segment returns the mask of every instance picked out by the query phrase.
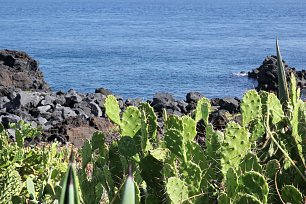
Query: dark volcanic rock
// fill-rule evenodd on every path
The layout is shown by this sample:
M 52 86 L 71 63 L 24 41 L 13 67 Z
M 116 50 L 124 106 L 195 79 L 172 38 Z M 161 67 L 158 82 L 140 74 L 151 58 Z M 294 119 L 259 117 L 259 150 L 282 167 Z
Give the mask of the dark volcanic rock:
M 188 94 L 187 92 L 186 98 L 186 102 L 189 103 L 193 102 L 196 103 L 204 96 L 200 93 L 198 92 L 189 92 Z
M 180 109 L 177 105 L 177 103 L 172 95 L 168 93 L 158 93 L 154 94 L 152 103 L 151 104 L 156 111 L 158 112 L 162 112 L 164 108 L 165 109 L 172 109 L 172 111 L 177 110 L 179 111 Z
M 223 98 L 225 99 L 220 99 L 219 104 L 220 108 L 225 110 L 230 111 L 228 112 L 232 114 L 234 113 L 238 113 L 240 110 L 240 100 L 236 98 Z
M 49 87 L 45 81 L 42 73 L 38 67 L 38 62 L 30 57 L 24 52 L 8 50 L 0 50 L 0 87 L 8 87 L 19 88 L 23 90 L 33 90 L 50 91 Z
M 261 90 L 276 92 L 277 92 L 278 85 L 277 62 L 277 57 L 272 55 L 265 58 L 265 59 L 260 67 L 252 70 L 251 72 L 248 72 L 248 77 L 252 78 L 257 79 L 258 82 L 258 86 L 256 88 L 258 91 Z M 306 88 L 306 71 L 304 70 L 300 71 L 296 71 L 294 67 L 290 67 L 285 63 L 287 62 L 283 61 L 285 68 L 286 78 L 287 76 L 287 81 L 289 81 L 291 73 L 292 73 L 296 76 L 297 80 L 297 84 L 301 89 Z

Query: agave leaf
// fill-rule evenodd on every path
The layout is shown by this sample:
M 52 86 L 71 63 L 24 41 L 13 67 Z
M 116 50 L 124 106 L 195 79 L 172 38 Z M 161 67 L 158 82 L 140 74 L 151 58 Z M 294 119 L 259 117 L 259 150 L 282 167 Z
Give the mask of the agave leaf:
M 76 175 L 74 168 L 72 165 L 72 163 L 70 163 L 64 179 L 60 200 L 60 204 L 78 204 L 80 203 L 79 198 L 77 186 L 77 182 Z
M 287 82 L 286 78 L 284 65 L 282 61 L 282 58 L 279 47 L 278 40 L 276 40 L 277 59 L 278 69 L 278 96 L 283 106 L 283 107 L 287 107 L 287 105 L 289 102 L 289 94 Z
M 123 198 L 122 204 L 135 204 L 135 187 L 133 179 L 131 175 L 130 174 L 127 178 L 125 185 L 124 193 Z

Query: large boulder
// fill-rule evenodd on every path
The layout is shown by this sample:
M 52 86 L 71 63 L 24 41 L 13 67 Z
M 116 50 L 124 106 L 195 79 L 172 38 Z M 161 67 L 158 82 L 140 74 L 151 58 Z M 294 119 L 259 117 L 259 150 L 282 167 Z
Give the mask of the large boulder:
M 262 64 L 259 68 L 254 69 L 250 72 L 248 72 L 248 77 L 252 78 L 257 79 L 259 85 L 255 88 L 259 91 L 260 90 L 268 91 L 277 92 L 278 86 L 278 84 L 277 57 L 272 55 L 273 56 L 267 56 L 264 60 Z M 306 88 L 306 71 L 304 70 L 300 71 L 296 71 L 294 67 L 289 67 L 287 63 L 283 61 L 285 67 L 285 71 L 288 82 L 289 81 L 291 73 L 292 73 L 296 76 L 297 80 L 297 85 L 302 89 Z
M 26 52 L 7 50 L 0 50 L 0 89 L 9 87 L 14 88 L 19 88 L 26 91 L 30 90 L 34 90 L 36 91 L 40 90 L 45 91 L 50 91 L 50 88 L 44 80 L 43 74 L 40 70 L 38 66 L 38 62 L 25 53 Z

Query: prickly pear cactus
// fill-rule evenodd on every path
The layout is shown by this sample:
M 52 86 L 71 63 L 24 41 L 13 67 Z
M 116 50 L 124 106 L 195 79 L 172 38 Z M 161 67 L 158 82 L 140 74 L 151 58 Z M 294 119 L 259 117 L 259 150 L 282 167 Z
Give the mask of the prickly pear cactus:
M 183 126 L 183 136 L 185 141 L 193 141 L 197 133 L 196 130 L 196 122 L 191 118 L 187 116 L 183 116 L 182 118 Z
M 236 170 L 238 170 L 239 165 L 250 149 L 251 145 L 251 144 L 249 140 L 249 134 L 247 130 L 246 130 L 238 124 L 233 122 L 229 122 L 225 131 L 224 141 L 221 148 L 221 162 L 222 172 L 225 176 L 227 172 L 230 167 L 232 167 Z
M 103 133 L 102 132 L 98 132 L 98 131 L 94 133 L 92 137 L 92 151 L 96 150 L 97 149 L 102 149 L 105 147 L 103 147 L 105 143 L 105 137 Z
M 265 129 L 264 123 L 262 118 L 258 118 L 254 120 L 250 123 L 249 128 L 250 134 L 251 132 L 250 140 L 254 143 L 265 134 L 266 130 Z
M 168 129 L 166 133 L 165 131 L 164 139 L 166 147 L 172 152 L 180 158 L 184 160 L 185 161 L 187 160 L 186 155 L 186 154 L 183 142 L 183 137 L 181 132 L 175 129 Z
M 294 204 L 300 204 L 304 202 L 303 199 L 302 193 L 295 187 L 292 185 L 286 185 L 282 188 L 281 193 L 281 195 L 284 202 Z
M 250 171 L 255 171 L 261 173 L 262 173 L 262 167 L 260 163 L 259 164 L 259 160 L 256 155 L 252 153 L 248 153 L 244 158 L 240 164 L 240 169 L 242 172 L 243 173 Z
M 224 139 L 224 136 L 222 132 L 214 130 L 212 125 L 210 124 L 209 123 L 206 127 L 206 147 L 207 162 L 212 165 L 211 166 L 208 171 L 208 176 L 212 178 L 213 179 L 218 179 L 221 183 L 222 178 L 221 169 L 221 165 L 222 147 Z
M 132 138 L 128 136 L 125 136 L 121 137 L 118 143 L 118 147 L 121 154 L 122 155 L 126 157 L 131 157 L 137 154 L 138 151 L 137 150 L 135 142 L 134 142 L 133 138 Z
M 157 159 L 151 155 L 150 154 L 140 160 L 139 168 L 140 168 L 141 175 L 142 179 L 146 182 L 147 186 L 147 190 L 149 194 L 155 198 L 155 202 L 162 203 L 163 199 L 164 199 L 163 195 L 164 195 L 165 186 L 163 176 L 163 162 Z
M 264 176 L 259 173 L 254 171 L 249 171 L 251 172 L 246 172 L 246 173 L 240 176 L 238 181 L 239 185 L 238 191 L 241 192 L 251 195 L 255 197 L 259 200 L 264 204 L 267 203 L 268 196 L 269 190 L 268 185 L 264 177 Z
M 284 112 L 282 108 L 282 106 L 279 100 L 275 94 L 271 93 L 268 94 L 267 102 L 266 107 L 267 105 L 267 110 L 269 110 L 270 118 L 272 118 L 272 123 L 275 125 L 281 121 L 284 117 Z
M 167 181 L 166 187 L 167 193 L 169 197 L 173 204 L 184 203 L 182 202 L 188 199 L 188 189 L 184 181 L 183 181 L 178 178 L 174 177 L 170 177 Z
M 105 106 L 106 115 L 108 116 L 110 120 L 119 125 L 120 125 L 120 111 L 119 105 L 116 98 L 114 96 L 110 95 L 106 98 L 105 102 L 104 106 Z
M 22 183 L 21 178 L 19 174 L 13 167 L 9 166 L 6 170 L 0 173 L 0 203 L 12 203 L 12 197 L 14 196 L 18 196 L 22 189 Z
M 183 133 L 184 127 L 182 119 L 175 115 L 171 115 L 169 116 L 168 116 L 166 121 L 164 122 L 165 126 L 165 131 L 169 130 L 170 129 L 175 129 Z
M 188 141 L 184 143 L 186 144 L 185 145 L 186 153 L 188 160 L 193 162 L 194 163 L 200 166 L 201 169 L 205 169 L 205 164 L 204 164 L 206 159 L 205 156 L 204 150 L 196 143 L 192 141 Z
M 229 168 L 228 173 L 227 171 L 225 183 L 226 190 L 228 197 L 233 199 L 235 197 L 238 185 L 238 177 L 236 172 L 233 168 Z
M 261 99 L 258 93 L 254 90 L 249 90 L 251 91 L 246 92 L 244 96 L 241 104 L 242 120 L 242 125 L 245 127 L 252 121 L 258 118 L 261 118 L 262 114 L 262 108 Z
M 211 110 L 211 107 L 210 100 L 206 98 L 201 98 L 197 103 L 197 104 L 195 112 L 195 122 L 199 122 L 202 118 L 204 122 L 207 126 L 208 122 L 209 114 Z
M 84 143 L 84 144 L 81 150 L 82 154 L 82 168 L 85 169 L 88 163 L 90 163 L 92 159 L 92 149 L 91 144 L 89 140 L 86 140 Z
M 239 197 L 239 201 L 238 199 L 237 204 L 263 204 L 259 199 L 254 196 L 247 194 L 240 194 Z
M 222 192 L 218 197 L 218 204 L 230 204 L 230 202 L 231 204 L 230 199 L 226 193 Z
M 122 130 L 121 133 L 122 136 L 127 136 L 134 137 L 141 128 L 141 114 L 138 108 L 136 107 L 129 106 L 125 111 L 122 116 L 121 126 L 120 124 L 120 126 Z
M 145 112 L 145 116 L 147 121 L 148 127 L 148 133 L 149 138 L 151 138 L 156 141 L 157 125 L 157 118 L 154 112 L 153 106 L 152 108 L 149 103 L 141 103 L 139 107 L 138 106 L 139 110 L 140 110 Z
M 179 168 L 180 173 L 182 176 L 181 178 L 184 180 L 188 187 L 190 195 L 193 195 L 199 192 L 200 184 L 201 186 L 202 176 L 202 171 L 198 165 L 190 161 L 186 162 L 188 163 L 182 163 L 180 166 L 180 170 Z

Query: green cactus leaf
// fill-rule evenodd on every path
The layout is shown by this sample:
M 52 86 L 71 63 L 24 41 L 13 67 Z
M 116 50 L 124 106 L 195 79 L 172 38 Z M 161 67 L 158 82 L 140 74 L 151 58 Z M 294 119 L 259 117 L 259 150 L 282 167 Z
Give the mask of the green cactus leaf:
M 115 182 L 113 178 L 112 179 L 112 174 L 108 166 L 106 164 L 103 168 L 103 174 L 102 174 L 104 177 L 105 178 L 103 184 L 104 188 L 107 190 L 109 198 L 113 198 L 114 194 L 115 186 Z
M 259 160 L 256 155 L 252 153 L 248 153 L 244 158 L 242 161 L 240 165 L 240 169 L 243 173 L 246 172 L 251 171 L 255 171 L 261 173 L 262 173 L 262 167 L 259 162 Z
M 282 188 L 281 192 L 281 195 L 284 202 L 294 204 L 300 204 L 304 202 L 302 193 L 295 187 L 292 185 L 286 185 Z
M 207 126 L 208 122 L 209 114 L 211 110 L 211 107 L 210 100 L 206 98 L 201 98 L 197 103 L 196 109 L 195 112 L 195 121 L 197 124 L 202 118 L 204 122 Z
M 191 118 L 187 116 L 183 116 L 182 118 L 183 124 L 183 136 L 185 141 L 193 141 L 197 133 L 196 130 L 196 122 Z
M 18 172 L 18 171 L 15 170 L 13 166 L 8 166 L 0 175 L 0 203 L 11 203 L 12 197 L 14 196 L 18 196 L 21 191 L 23 186 L 22 185 L 21 177 Z
M 149 188 L 154 189 L 154 192 L 163 192 L 164 186 L 163 174 L 162 169 L 163 171 L 163 163 L 155 158 L 151 155 L 150 154 L 140 160 L 139 169 L 140 167 L 141 176 L 146 183 Z
M 211 162 L 218 163 L 219 163 L 221 151 L 221 148 L 224 140 L 224 136 L 222 132 L 214 130 L 212 125 L 210 124 L 208 124 L 206 128 L 206 143 L 207 149 L 206 149 L 208 157 L 210 158 Z
M 105 105 L 105 110 L 106 114 L 110 120 L 119 125 L 120 125 L 120 115 L 121 109 L 120 111 L 119 105 L 117 100 L 114 96 L 110 95 L 106 98 L 105 102 L 104 107 Z
M 165 126 L 165 131 L 169 130 L 170 129 L 175 129 L 183 133 L 184 129 L 183 123 L 182 119 L 175 115 L 169 115 L 167 119 L 164 124 Z
M 190 142 L 185 142 L 185 146 L 187 158 L 188 160 L 193 162 L 198 165 L 202 168 L 204 168 L 204 163 L 205 159 L 204 152 L 200 146 L 196 143 L 192 141 L 188 141 Z
M 251 121 L 262 117 L 261 99 L 258 93 L 254 90 L 250 90 L 244 94 L 243 99 L 241 105 L 242 119 L 242 123 L 245 128 Z
M 147 120 L 148 128 L 149 138 L 153 138 L 156 142 L 157 125 L 157 116 L 155 114 L 153 107 L 151 107 L 149 103 L 141 103 L 139 107 L 138 107 L 140 110 L 145 112 L 145 115 Z
M 169 153 L 168 149 L 162 148 L 155 148 L 157 149 L 150 150 L 150 155 L 151 155 L 156 159 L 162 162 L 164 162 L 166 158 L 168 153 Z
M 249 130 L 251 134 L 250 140 L 253 142 L 259 141 L 257 140 L 260 138 L 262 138 L 262 135 L 263 137 L 266 131 L 263 120 L 261 119 L 263 118 L 258 118 L 254 120 L 250 123 L 250 125 Z
M 236 191 L 238 186 L 238 178 L 237 174 L 233 168 L 229 168 L 228 173 L 227 171 L 225 183 L 226 190 L 228 197 L 232 198 L 236 195 Z
M 251 172 L 247 172 L 240 176 L 238 181 L 239 185 L 238 190 L 241 192 L 243 192 L 251 195 L 255 197 L 259 200 L 264 204 L 268 203 L 267 202 L 268 195 L 269 191 L 269 188 L 264 176 L 259 173 L 254 171 L 249 171 Z
M 3 124 L 1 122 L 0 124 L 0 135 L 3 131 L 4 132 L 5 129 L 4 128 Z
M 279 123 L 284 117 L 284 110 L 283 112 L 282 106 L 280 102 L 274 93 L 269 93 L 268 98 L 267 105 L 268 109 L 270 112 L 272 119 L 272 123 L 275 124 Z
M 122 116 L 122 121 L 120 126 L 122 130 L 121 135 L 123 136 L 127 136 L 134 137 L 138 132 L 141 128 L 141 114 L 138 108 L 136 107 L 129 106 L 125 111 Z
M 172 152 L 179 157 L 185 160 L 185 151 L 183 141 L 183 137 L 181 132 L 176 129 L 168 129 L 166 133 L 165 131 L 164 139 L 166 147 Z
M 83 147 L 81 151 L 82 151 L 82 167 L 83 169 L 86 168 L 87 164 L 91 162 L 92 158 L 92 149 L 91 144 L 89 140 L 86 140 L 84 143 Z
M 167 193 L 170 199 L 174 204 L 183 203 L 183 201 L 188 199 L 188 189 L 184 181 L 183 181 L 178 178 L 174 177 L 170 177 L 167 181 L 166 187 Z
M 222 172 L 224 176 L 227 172 L 230 167 L 232 167 L 236 170 L 238 170 L 239 165 L 241 161 L 246 155 L 250 150 L 251 144 L 249 140 L 249 134 L 247 130 L 246 130 L 238 124 L 233 122 L 229 122 L 225 131 L 224 141 L 222 145 L 221 152 L 221 162 Z
M 271 160 L 269 160 L 265 167 L 265 176 L 271 179 L 274 179 L 275 175 L 280 169 L 281 167 L 279 161 L 275 159 Z
M 124 136 L 123 138 L 122 136 L 118 143 L 118 147 L 120 152 L 123 156 L 130 157 L 131 157 L 137 154 L 138 151 L 137 150 L 136 145 L 133 139 L 134 138 L 132 138 L 128 136 Z
M 222 191 L 218 197 L 218 204 L 231 204 L 230 199 L 227 195 L 227 194 L 223 192 Z
M 299 98 L 298 96 L 299 96 L 298 92 L 300 91 L 297 89 L 296 78 L 294 74 L 292 73 L 291 72 L 290 81 L 290 86 L 289 97 L 291 101 L 291 106 L 295 107 L 295 105 L 297 102 Z
M 92 137 L 92 151 L 97 150 L 95 149 L 100 149 L 102 148 L 103 150 L 103 146 L 105 142 L 105 138 L 103 133 L 98 131 L 94 133 Z
M 239 201 L 238 199 L 237 204 L 264 204 L 254 196 L 247 194 L 240 194 L 239 197 Z
M 142 152 L 146 152 L 150 149 L 150 145 L 147 144 L 149 143 L 148 138 L 149 133 L 148 130 L 147 119 L 144 111 L 141 111 L 141 140 L 140 138 L 141 144 L 141 150 Z
M 189 191 L 192 195 L 196 194 L 199 190 L 202 178 L 202 171 L 199 166 L 190 161 L 186 162 L 188 163 L 183 163 L 180 165 L 180 169 L 179 169 L 181 177 L 187 185 L 189 189 Z

